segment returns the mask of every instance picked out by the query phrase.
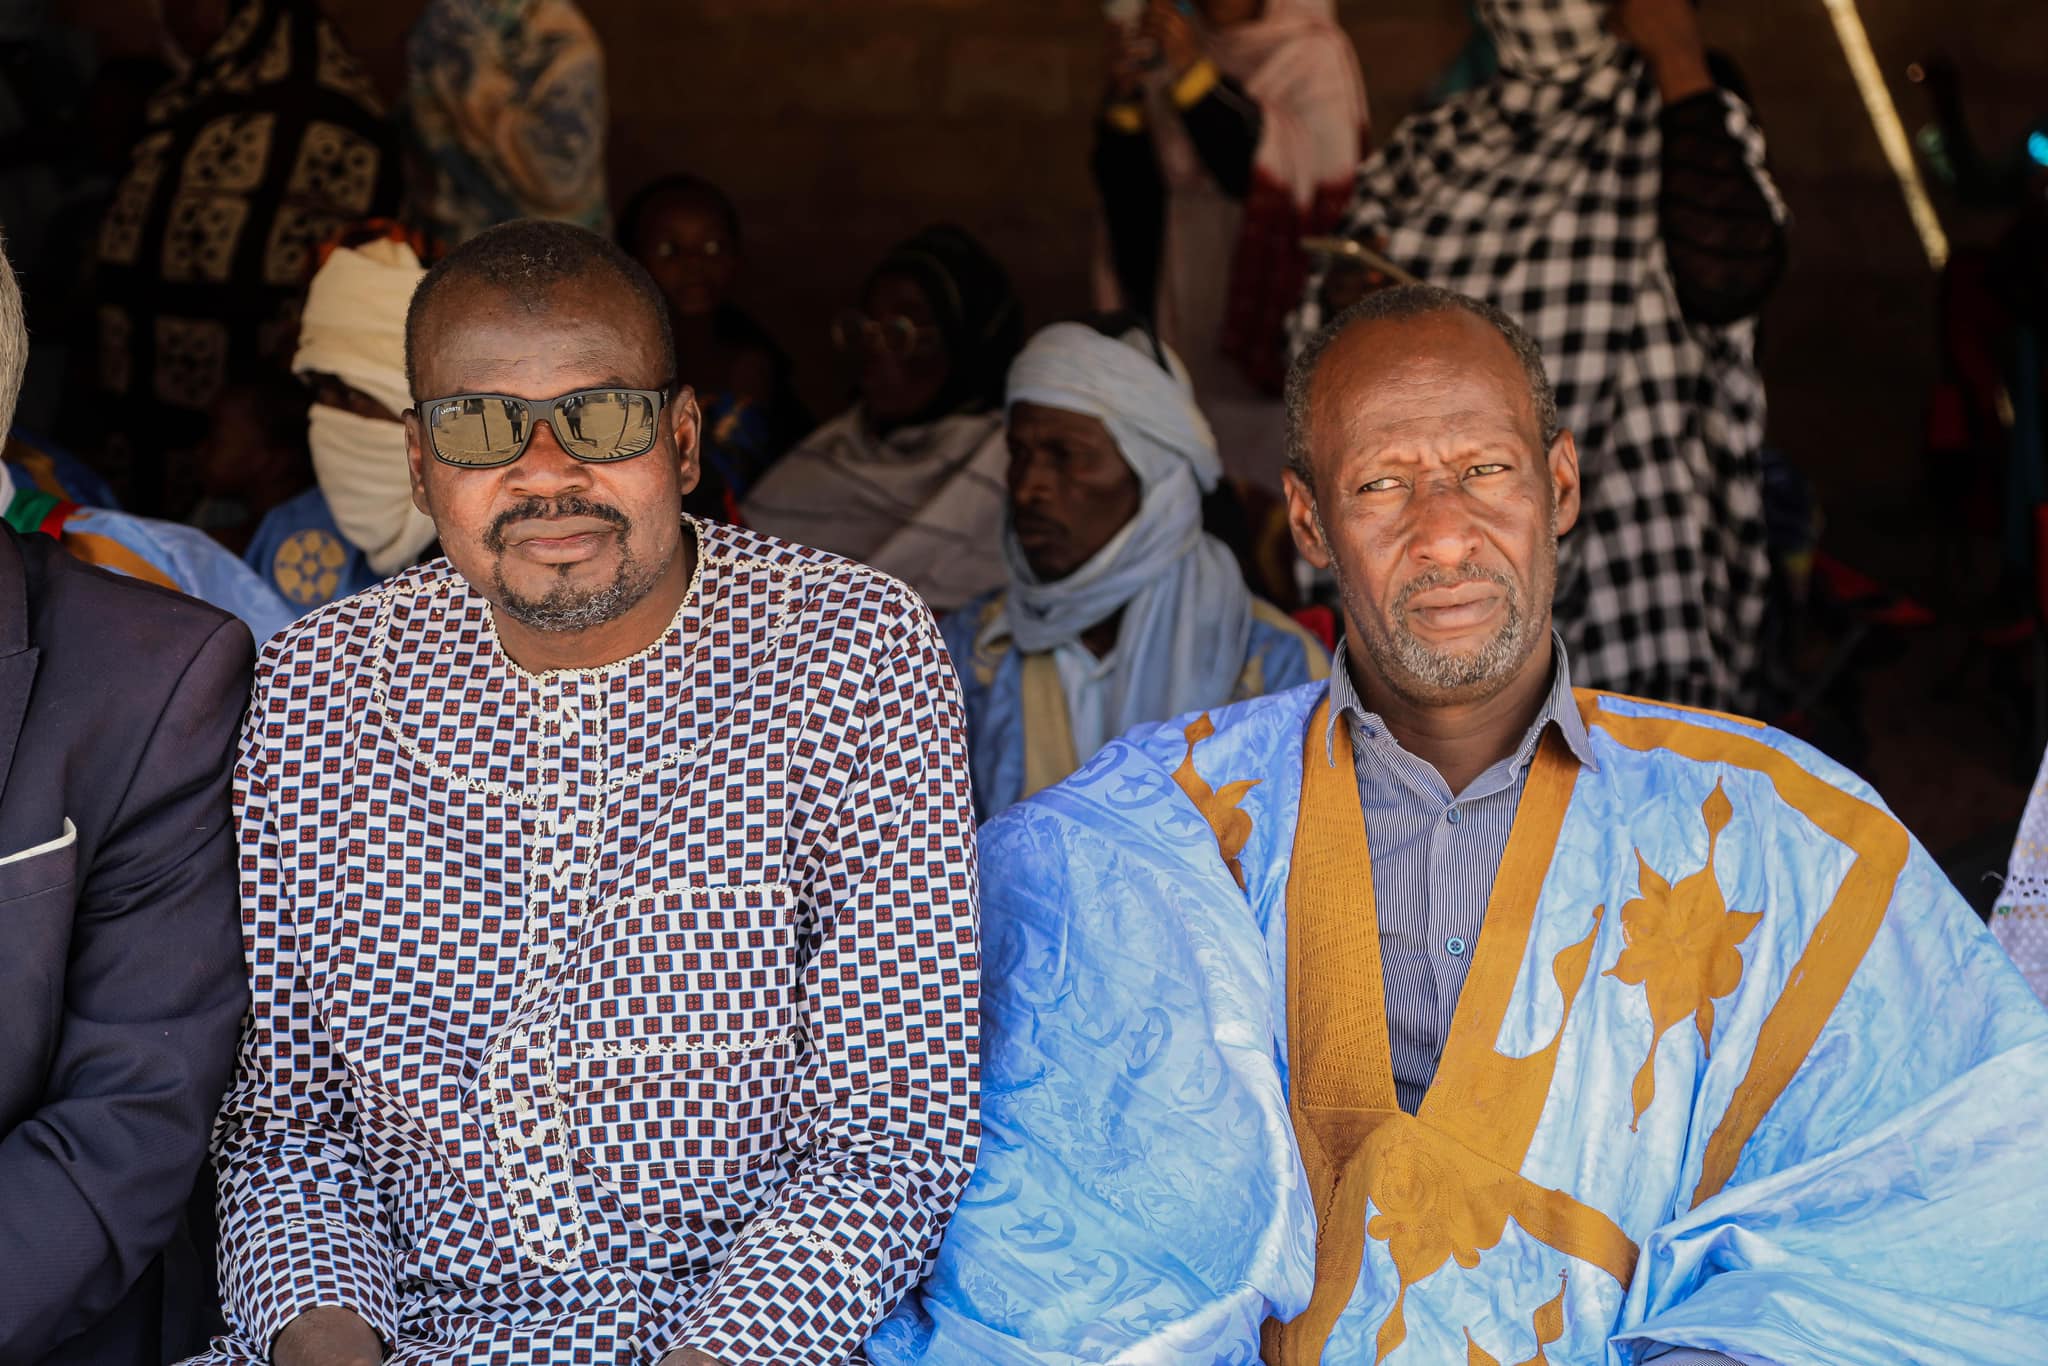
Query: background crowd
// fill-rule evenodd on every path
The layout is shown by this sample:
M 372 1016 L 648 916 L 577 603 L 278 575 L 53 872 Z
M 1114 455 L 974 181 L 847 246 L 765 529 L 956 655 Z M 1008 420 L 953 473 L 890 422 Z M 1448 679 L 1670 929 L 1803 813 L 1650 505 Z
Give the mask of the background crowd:
M 1986 904 L 2048 721 L 2039 634 L 2040 371 L 2046 135 L 1994 108 L 1995 137 L 1974 136 L 1963 66 L 1931 59 L 1914 66 L 1922 167 L 1977 240 L 1920 291 L 1940 304 L 1938 363 L 1911 429 L 1892 425 L 1880 485 L 1924 450 L 1931 496 L 1911 553 L 1880 559 L 1893 524 L 1815 443 L 1808 383 L 1789 452 L 1767 426 L 1759 318 L 1785 282 L 1842 265 L 1801 256 L 1767 133 L 1788 127 L 1804 161 L 1815 126 L 1869 140 L 1842 86 L 1816 85 L 1811 107 L 1772 107 L 1714 40 L 1755 51 L 1770 35 L 1757 15 L 1667 0 L 1578 5 L 1493 0 L 1420 23 L 1417 9 L 1299 0 L 1056 6 L 1030 21 L 958 19 L 942 111 L 916 105 L 930 55 L 909 32 L 877 35 L 829 73 L 789 39 L 791 79 L 811 85 L 784 144 L 738 171 L 686 121 L 650 138 L 652 107 L 746 106 L 745 71 L 774 69 L 755 16 L 687 6 L 637 46 L 635 12 L 557 0 L 432 0 L 324 14 L 315 0 L 164 0 L 152 9 L 104 1 L 55 12 L 20 6 L 0 40 L 0 206 L 36 349 L 8 455 L 11 523 L 57 534 L 81 557 L 214 599 L 265 637 L 296 615 L 436 553 L 405 482 L 397 417 L 410 401 L 399 343 L 405 302 L 425 266 L 490 223 L 537 215 L 608 231 L 655 276 L 670 304 L 680 371 L 704 406 L 704 475 L 691 510 L 848 554 L 905 578 L 941 616 L 987 605 L 1034 573 L 1005 563 L 1002 529 L 1017 494 L 1004 418 L 1009 366 L 1035 327 L 1092 309 L 1140 332 L 1196 398 L 1217 468 L 1198 473 L 1202 526 L 1229 550 L 1252 598 L 1332 645 L 1329 586 L 1296 560 L 1284 528 L 1279 380 L 1293 339 L 1362 290 L 1409 273 L 1500 303 L 1535 332 L 1587 461 L 1587 517 L 1563 548 L 1559 621 L 1586 683 L 1767 716 L 1871 773 Z M 888 166 L 833 122 L 832 106 L 898 99 L 905 118 L 986 134 L 992 107 L 1079 108 L 1067 142 L 991 149 L 989 173 L 1015 186 L 1016 215 L 921 224 L 919 209 L 958 201 L 898 188 L 963 162 L 910 134 Z M 764 254 L 758 242 L 800 240 L 767 193 L 849 153 L 871 189 L 802 240 L 895 238 L 886 250 Z M 1052 181 L 1085 187 L 1072 232 L 1019 255 Z M 650 53 L 669 51 L 678 24 L 692 29 L 688 92 L 655 90 Z M 1960 22 L 1925 36 L 1969 55 L 1986 45 Z M 1840 60 L 1787 14 L 1781 44 Z M 1841 446 L 1866 445 L 1869 414 L 1842 414 Z M 1896 195 L 1867 235 L 1904 234 Z M 1590 62 L 1618 36 L 1634 64 Z M 1357 242 L 1367 254 L 1304 250 L 1304 242 Z M 1844 301 L 1838 331 L 1853 351 L 1855 306 Z

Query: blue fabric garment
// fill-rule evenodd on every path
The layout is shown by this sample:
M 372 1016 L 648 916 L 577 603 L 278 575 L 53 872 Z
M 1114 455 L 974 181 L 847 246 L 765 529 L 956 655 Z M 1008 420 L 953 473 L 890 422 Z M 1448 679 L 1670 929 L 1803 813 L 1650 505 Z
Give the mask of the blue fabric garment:
M 343 535 L 321 490 L 316 486 L 272 509 L 259 525 L 242 558 L 298 614 L 376 585 L 384 580 L 370 566 L 364 553 Z
M 145 578 L 156 577 L 187 594 L 234 614 L 244 622 L 258 646 L 296 619 L 297 613 L 228 550 L 198 528 L 110 509 L 80 507 L 63 522 L 61 542 L 77 558 L 100 567 Z M 117 555 L 109 555 L 98 543 L 111 543 L 131 553 L 141 564 L 133 566 Z M 139 572 L 143 567 L 156 571 L 154 576 Z
M 1550 1068 L 1519 1166 L 1501 1171 L 1506 1185 L 1590 1211 L 1637 1251 L 1626 1277 L 1548 1244 L 1516 1216 L 1489 1238 L 1451 1215 L 1471 1191 L 1428 1164 L 1451 1154 L 1461 1085 L 1449 1055 L 1413 1128 L 1426 1166 L 1366 1207 L 1363 1269 L 1322 1355 L 1326 1363 L 1371 1363 L 1401 1301 L 1389 1366 L 1481 1361 L 1630 1366 L 1652 1346 L 1697 1347 L 1782 1366 L 2039 1361 L 2048 1335 L 2048 1192 L 2040 1161 L 2048 1119 L 2048 1017 L 1933 862 L 1862 781 L 1796 740 L 1761 726 L 1599 694 L 1582 694 L 1599 768 L 1567 771 L 1542 881 L 1502 889 L 1523 904 L 1520 945 L 1490 918 L 1460 1010 L 1473 1010 L 1481 974 L 1506 982 L 1472 1056 L 1497 1069 Z M 982 1362 L 1253 1363 L 1260 1320 L 1295 1316 L 1313 1288 L 1315 1226 L 1287 1105 L 1286 918 L 1310 716 L 1327 689 L 1310 686 L 1215 712 L 1213 737 L 1187 719 L 1137 730 L 1107 747 L 1068 781 L 1012 808 L 982 832 L 984 1153 L 927 1284 L 877 1331 L 867 1350 L 874 1366 Z M 1703 986 L 1711 1006 L 1656 1025 L 1649 983 Z M 1740 960 L 1732 983 L 1723 958 L 1694 962 L 1683 929 L 1700 914 Z M 1442 1256 L 1405 1286 L 1392 1235 Z M 1218 843 L 1243 839 L 1232 868 Z
M 24 527 L 44 530 L 58 538 L 71 557 L 108 570 L 168 586 L 234 614 L 244 622 L 259 645 L 296 617 L 287 605 L 229 551 L 196 527 L 124 513 L 101 478 L 57 445 L 17 429 L 7 434 L 7 459 L 0 466 L 0 512 L 12 512 L 16 500 L 44 496 Z
M 68 501 L 87 507 L 117 509 L 122 506 L 102 477 L 59 445 L 17 425 L 6 434 L 6 460 L 14 469 L 15 484 L 19 488 L 36 488 L 59 494 Z
M 986 626 L 1002 608 L 1002 592 L 991 593 L 940 621 L 942 635 L 960 677 L 968 721 L 970 758 L 978 819 L 990 820 L 1026 795 L 1027 710 L 1023 694 L 1023 658 L 1004 636 L 992 645 L 982 640 Z M 1247 643 L 1232 688 L 1217 704 L 1283 691 L 1327 676 L 1328 664 L 1320 645 L 1304 629 L 1286 622 L 1277 609 L 1258 603 L 1249 628 Z
M 703 396 L 700 454 L 705 469 L 715 475 L 723 490 L 735 500 L 743 499 L 759 476 L 781 452 L 773 448 L 775 434 L 768 409 L 727 392 Z

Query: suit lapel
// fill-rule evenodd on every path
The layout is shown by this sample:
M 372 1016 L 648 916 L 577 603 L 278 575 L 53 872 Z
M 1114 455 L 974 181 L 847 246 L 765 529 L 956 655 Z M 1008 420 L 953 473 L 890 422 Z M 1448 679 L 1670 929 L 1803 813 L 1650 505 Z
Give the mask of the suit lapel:
M 39 651 L 29 644 L 29 609 L 25 565 L 18 540 L 11 530 L 0 526 L 0 796 L 4 796 L 37 667 Z

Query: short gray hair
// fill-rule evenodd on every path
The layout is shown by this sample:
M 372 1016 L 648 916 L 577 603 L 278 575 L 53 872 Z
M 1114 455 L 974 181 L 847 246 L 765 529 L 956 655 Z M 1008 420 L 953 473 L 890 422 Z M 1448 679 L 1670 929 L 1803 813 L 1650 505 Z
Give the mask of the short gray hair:
M 1439 286 L 1418 283 L 1391 287 L 1371 294 L 1313 333 L 1291 365 L 1285 384 L 1286 467 L 1312 492 L 1314 484 L 1308 441 L 1310 396 L 1315 375 L 1325 351 L 1344 333 L 1356 324 L 1413 319 L 1458 310 L 1489 324 L 1507 343 L 1524 369 L 1545 452 L 1553 444 L 1561 430 L 1554 393 L 1536 342 L 1509 314 L 1494 305 Z
M 0 443 L 11 428 L 28 360 L 29 342 L 22 295 L 11 264 L 6 257 L 4 240 L 0 240 Z

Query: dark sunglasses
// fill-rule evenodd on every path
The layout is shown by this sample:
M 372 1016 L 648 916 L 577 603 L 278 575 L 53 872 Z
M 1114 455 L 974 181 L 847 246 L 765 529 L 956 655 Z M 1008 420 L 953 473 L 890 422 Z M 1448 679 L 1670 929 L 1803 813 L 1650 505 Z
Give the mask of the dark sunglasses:
M 531 400 L 502 394 L 464 394 L 425 401 L 416 409 L 433 454 L 444 463 L 466 468 L 487 468 L 513 463 L 524 453 L 539 422 L 548 422 L 557 442 L 576 460 L 593 463 L 619 461 L 642 455 L 656 444 L 660 416 L 669 397 L 668 389 L 650 390 L 604 387 L 574 391 L 552 399 Z

